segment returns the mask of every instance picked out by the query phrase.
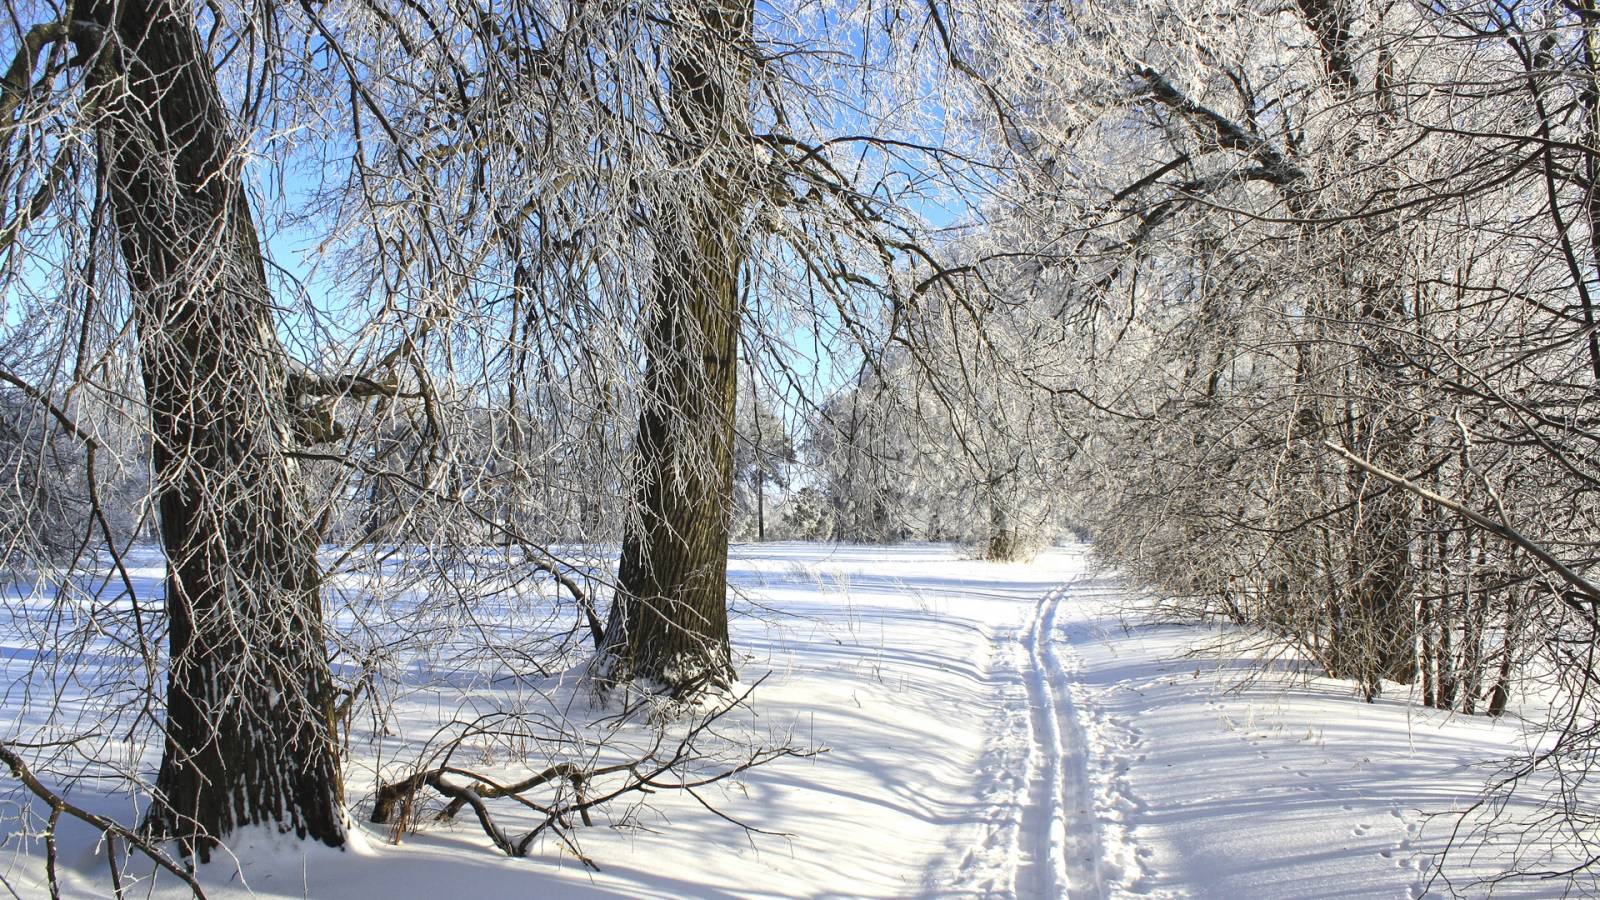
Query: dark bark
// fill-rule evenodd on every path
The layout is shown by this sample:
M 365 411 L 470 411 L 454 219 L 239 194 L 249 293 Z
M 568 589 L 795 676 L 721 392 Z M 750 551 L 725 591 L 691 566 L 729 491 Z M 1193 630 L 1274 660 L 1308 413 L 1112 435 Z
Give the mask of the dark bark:
M 315 529 L 289 457 L 293 419 L 285 353 L 278 341 L 262 256 L 216 80 L 197 37 L 191 6 L 175 0 L 119 0 L 82 11 L 108 35 L 101 47 L 80 47 L 91 68 L 89 82 L 105 112 L 98 123 L 102 182 L 113 214 L 132 295 L 143 381 L 150 410 L 162 540 L 168 563 L 166 595 L 170 645 L 164 751 L 145 828 L 158 836 L 178 838 L 204 861 L 219 838 L 244 825 L 267 824 L 336 846 L 344 844 L 340 769 L 329 729 L 333 695 L 323 639 Z
M 1416 654 L 1417 614 L 1414 608 L 1414 581 L 1410 547 L 1412 515 L 1410 498 L 1401 491 L 1381 488 L 1366 498 L 1359 507 L 1360 523 L 1350 534 L 1351 594 L 1354 628 L 1359 671 L 1355 673 L 1371 696 L 1377 696 L 1382 678 L 1408 684 L 1416 678 Z M 1352 490 L 1357 493 L 1373 491 L 1372 484 L 1353 476 Z
M 656 683 L 675 695 L 691 694 L 710 685 L 726 685 L 734 677 L 728 635 L 726 572 L 732 491 L 739 310 L 738 273 L 744 256 L 740 232 L 744 206 L 738 144 L 747 138 L 751 6 L 744 0 L 725 0 L 698 8 L 695 21 L 679 21 L 670 28 L 669 114 L 683 164 L 696 167 L 699 183 L 679 197 L 662 198 L 652 227 L 656 246 L 654 291 L 648 306 L 647 365 L 636 446 L 635 517 L 624 539 L 616 597 L 607 626 L 603 659 L 604 681 Z
M 1514 591 L 1507 594 L 1506 602 L 1504 632 L 1502 636 L 1499 665 L 1494 685 L 1491 689 L 1487 711 L 1490 716 L 1501 717 L 1507 710 L 1512 688 L 1512 680 L 1515 669 L 1516 651 L 1518 644 L 1518 594 Z
M 1011 520 L 1001 493 L 1002 489 L 998 483 L 991 487 L 989 499 L 990 525 L 983 558 L 994 561 L 1011 561 L 1019 559 L 1023 552 L 1022 542 Z
M 765 543 L 764 506 L 764 488 L 766 480 L 763 474 L 758 473 L 756 480 L 756 505 L 757 543 Z
M 1459 674 L 1454 647 L 1454 618 L 1450 613 L 1451 594 L 1447 591 L 1441 595 L 1439 603 L 1437 655 L 1435 665 L 1438 675 L 1436 708 L 1454 710 L 1458 693 Z M 1440 536 L 1441 548 L 1446 547 L 1445 538 Z M 1441 559 L 1447 558 L 1442 550 L 1440 555 Z
M 1350 531 L 1348 596 L 1350 620 L 1345 639 L 1358 642 L 1342 651 L 1350 658 L 1349 675 L 1358 679 L 1368 700 L 1378 696 L 1383 679 L 1409 683 L 1416 679 L 1417 612 L 1411 542 L 1414 500 L 1403 491 L 1388 488 L 1354 467 L 1346 469 L 1350 493 L 1359 499 Z M 1354 310 L 1342 310 L 1334 300 L 1327 314 L 1335 321 L 1352 312 L 1365 349 L 1349 368 L 1346 395 L 1365 398 L 1350 411 L 1349 446 L 1364 447 L 1371 457 L 1402 470 L 1416 440 L 1410 410 L 1395 400 L 1405 395 L 1395 378 L 1395 361 L 1404 357 L 1393 328 L 1406 317 L 1405 298 L 1369 260 L 1377 224 L 1369 220 L 1358 220 L 1344 227 L 1349 232 L 1339 244 L 1357 250 L 1339 263 L 1336 283 L 1353 289 L 1358 299 Z M 1342 101 L 1354 100 L 1361 86 L 1356 70 L 1350 5 L 1343 0 L 1297 0 L 1302 15 L 1318 41 L 1323 64 L 1334 95 Z M 1381 79 L 1373 81 L 1370 97 L 1382 124 L 1391 116 L 1387 87 Z M 1337 151 L 1353 160 L 1357 145 L 1349 141 Z

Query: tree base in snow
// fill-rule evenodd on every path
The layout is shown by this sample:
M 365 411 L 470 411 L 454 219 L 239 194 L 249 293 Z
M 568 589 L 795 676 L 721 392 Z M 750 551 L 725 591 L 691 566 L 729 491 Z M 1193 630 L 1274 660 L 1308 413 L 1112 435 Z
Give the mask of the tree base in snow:
M 1032 560 L 1037 554 L 1040 548 L 1035 541 L 1024 537 L 1015 531 L 1003 531 L 991 535 L 982 548 L 982 558 L 989 561 L 1006 562 L 1024 562 Z
M 608 694 L 619 689 L 673 702 L 693 704 L 704 698 L 727 694 L 738 679 L 726 644 L 717 647 L 714 641 L 703 648 L 691 648 L 673 653 L 651 652 L 646 648 L 628 647 L 625 640 L 613 644 L 609 642 L 602 648 L 593 668 L 593 682 L 601 694 Z

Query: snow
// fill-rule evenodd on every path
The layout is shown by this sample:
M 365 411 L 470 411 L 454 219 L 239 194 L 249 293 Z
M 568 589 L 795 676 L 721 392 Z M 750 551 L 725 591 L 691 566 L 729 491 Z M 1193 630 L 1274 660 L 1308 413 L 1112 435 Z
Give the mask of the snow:
M 739 727 L 828 752 L 758 768 L 709 796 L 724 814 L 774 835 L 747 833 L 685 796 L 657 794 L 632 828 L 609 828 L 603 816 L 579 837 L 602 871 L 590 872 L 553 841 L 525 860 L 498 856 L 470 816 L 423 828 L 395 846 L 386 827 L 365 824 L 376 763 L 358 748 L 348 773 L 355 843 L 343 853 L 255 828 L 229 842 L 232 853 L 200 874 L 212 896 L 349 898 L 628 897 L 1408 897 L 1445 886 L 1428 880 L 1431 859 L 1443 848 L 1452 820 L 1427 817 L 1469 803 L 1487 773 L 1479 765 L 1516 752 L 1524 738 L 1515 722 L 1439 714 L 1393 699 L 1363 704 L 1346 683 L 1299 674 L 1288 660 L 1267 677 L 1248 679 L 1247 660 L 1216 628 L 1140 624 L 1115 576 L 1094 571 L 1084 547 L 1056 548 L 1029 564 L 988 564 L 945 546 L 848 547 L 769 543 L 736 548 L 729 572 L 741 592 L 733 607 L 734 640 L 745 684 L 767 674 Z M 86 826 L 63 824 L 61 869 L 67 896 L 108 895 L 104 850 Z M 13 833 L 0 874 L 20 897 L 43 896 L 42 844 Z M 427 708 L 444 694 L 420 693 L 402 699 L 386 759 L 407 739 L 423 740 L 450 711 Z M 73 799 L 129 822 L 128 802 L 78 787 Z M 1456 888 L 1472 892 L 1471 876 L 1492 873 L 1497 857 L 1484 853 L 1457 872 Z M 164 876 L 153 895 L 182 895 Z

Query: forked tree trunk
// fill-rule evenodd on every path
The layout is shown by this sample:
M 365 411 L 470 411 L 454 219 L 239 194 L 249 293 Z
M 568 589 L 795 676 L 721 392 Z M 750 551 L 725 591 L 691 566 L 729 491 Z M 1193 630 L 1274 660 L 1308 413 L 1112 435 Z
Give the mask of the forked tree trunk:
M 170 639 L 164 750 L 146 828 L 180 840 L 205 860 L 218 839 L 245 825 L 266 824 L 335 846 L 344 844 L 340 767 L 330 734 L 331 678 L 323 641 L 315 531 L 288 455 L 291 426 L 285 353 L 277 339 L 261 253 L 214 75 L 200 45 L 187 0 L 120 0 L 94 4 L 80 14 L 102 26 L 107 36 L 88 77 L 103 110 L 98 136 L 103 180 L 131 287 L 143 381 L 150 409 L 162 540 L 167 559 L 166 600 Z
M 739 307 L 737 280 L 744 253 L 741 232 L 745 205 L 736 144 L 747 136 L 751 14 L 750 0 L 719 0 L 700 7 L 674 25 L 669 50 L 669 112 L 675 134 L 683 137 L 681 164 L 698 166 L 700 183 L 682 196 L 659 198 L 654 229 L 656 248 L 654 291 L 648 309 L 647 366 L 636 448 L 635 516 L 624 539 L 617 589 L 602 653 L 602 683 L 637 681 L 682 697 L 733 680 L 726 602 L 726 573 L 732 491 Z
M 1512 679 L 1515 667 L 1515 654 L 1514 649 L 1517 645 L 1518 609 L 1517 595 L 1514 591 L 1507 594 L 1504 630 L 1501 638 L 1500 657 L 1497 673 L 1489 695 L 1487 711 L 1488 715 L 1497 717 L 1503 715 L 1507 709 L 1512 689 Z

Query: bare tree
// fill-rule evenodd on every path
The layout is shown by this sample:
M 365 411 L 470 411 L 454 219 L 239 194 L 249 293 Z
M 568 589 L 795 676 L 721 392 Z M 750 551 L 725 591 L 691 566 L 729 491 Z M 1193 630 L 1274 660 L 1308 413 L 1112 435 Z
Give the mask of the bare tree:
M 743 206 L 749 186 L 749 105 L 753 5 L 747 0 L 733 0 L 689 9 L 668 7 L 674 18 L 669 46 L 667 126 L 673 135 L 673 159 L 693 181 L 679 198 L 658 197 L 650 232 L 654 242 L 654 281 L 647 306 L 645 393 L 636 442 L 638 513 L 625 538 L 603 658 L 606 679 L 661 684 L 672 694 L 693 694 L 708 686 L 725 687 L 735 678 L 728 640 L 726 567 L 732 492 L 739 322 L 739 288 L 748 218 Z
M 725 576 L 737 395 L 735 348 L 791 402 L 806 406 L 835 384 L 806 368 L 797 344 L 868 368 L 907 338 L 907 313 L 954 275 L 924 207 L 963 195 L 995 170 L 991 122 L 1009 103 L 971 59 L 986 37 L 1029 37 L 1027 10 L 915 4 L 884 18 L 863 7 L 757 10 L 750 4 L 595 4 L 521 0 L 487 9 L 460 3 L 201 4 L 172 0 L 66 5 L 42 0 L 18 9 L 8 28 L 14 59 L 0 87 L 0 274 L 5 292 L 3 386 L 18 486 L 5 503 L 26 513 L 7 549 L 7 567 L 58 565 L 63 602 L 47 627 L 13 616 L 19 636 L 50 648 L 25 675 L 51 685 L 99 685 L 80 705 L 41 699 L 39 726 L 17 745 L 27 772 L 66 784 L 92 773 L 150 798 L 149 832 L 184 839 L 202 859 L 239 826 L 267 823 L 335 846 L 343 841 L 342 769 L 370 763 L 360 741 L 385 728 L 415 659 L 441 672 L 541 677 L 573 667 L 598 644 L 608 675 L 687 694 L 732 680 Z M 140 585 L 127 543 L 148 517 L 159 519 L 163 588 Z M 589 725 L 560 714 L 536 746 L 556 747 Z M 59 501 L 75 510 L 71 527 L 42 541 L 44 516 Z M 616 577 L 602 543 L 622 537 L 626 548 Z
M 783 489 L 788 484 L 787 467 L 795 462 L 795 450 L 789 429 L 752 379 L 741 393 L 737 408 L 734 468 L 735 484 L 733 533 L 749 534 L 753 517 L 753 536 L 757 542 L 767 541 L 767 495 L 769 488 Z
M 164 753 L 147 828 L 186 841 L 204 861 L 217 840 L 244 824 L 273 823 L 334 846 L 343 844 L 342 787 L 329 724 L 334 690 L 323 647 L 316 534 L 288 452 L 296 438 L 288 361 L 276 337 L 271 299 L 253 218 L 242 184 L 222 101 L 187 4 L 153 1 L 75 7 L 76 20 L 57 26 L 73 40 L 86 73 L 86 103 L 99 107 L 97 133 L 102 181 L 133 298 L 141 373 L 151 416 L 156 494 L 168 567 L 166 597 L 169 641 Z

